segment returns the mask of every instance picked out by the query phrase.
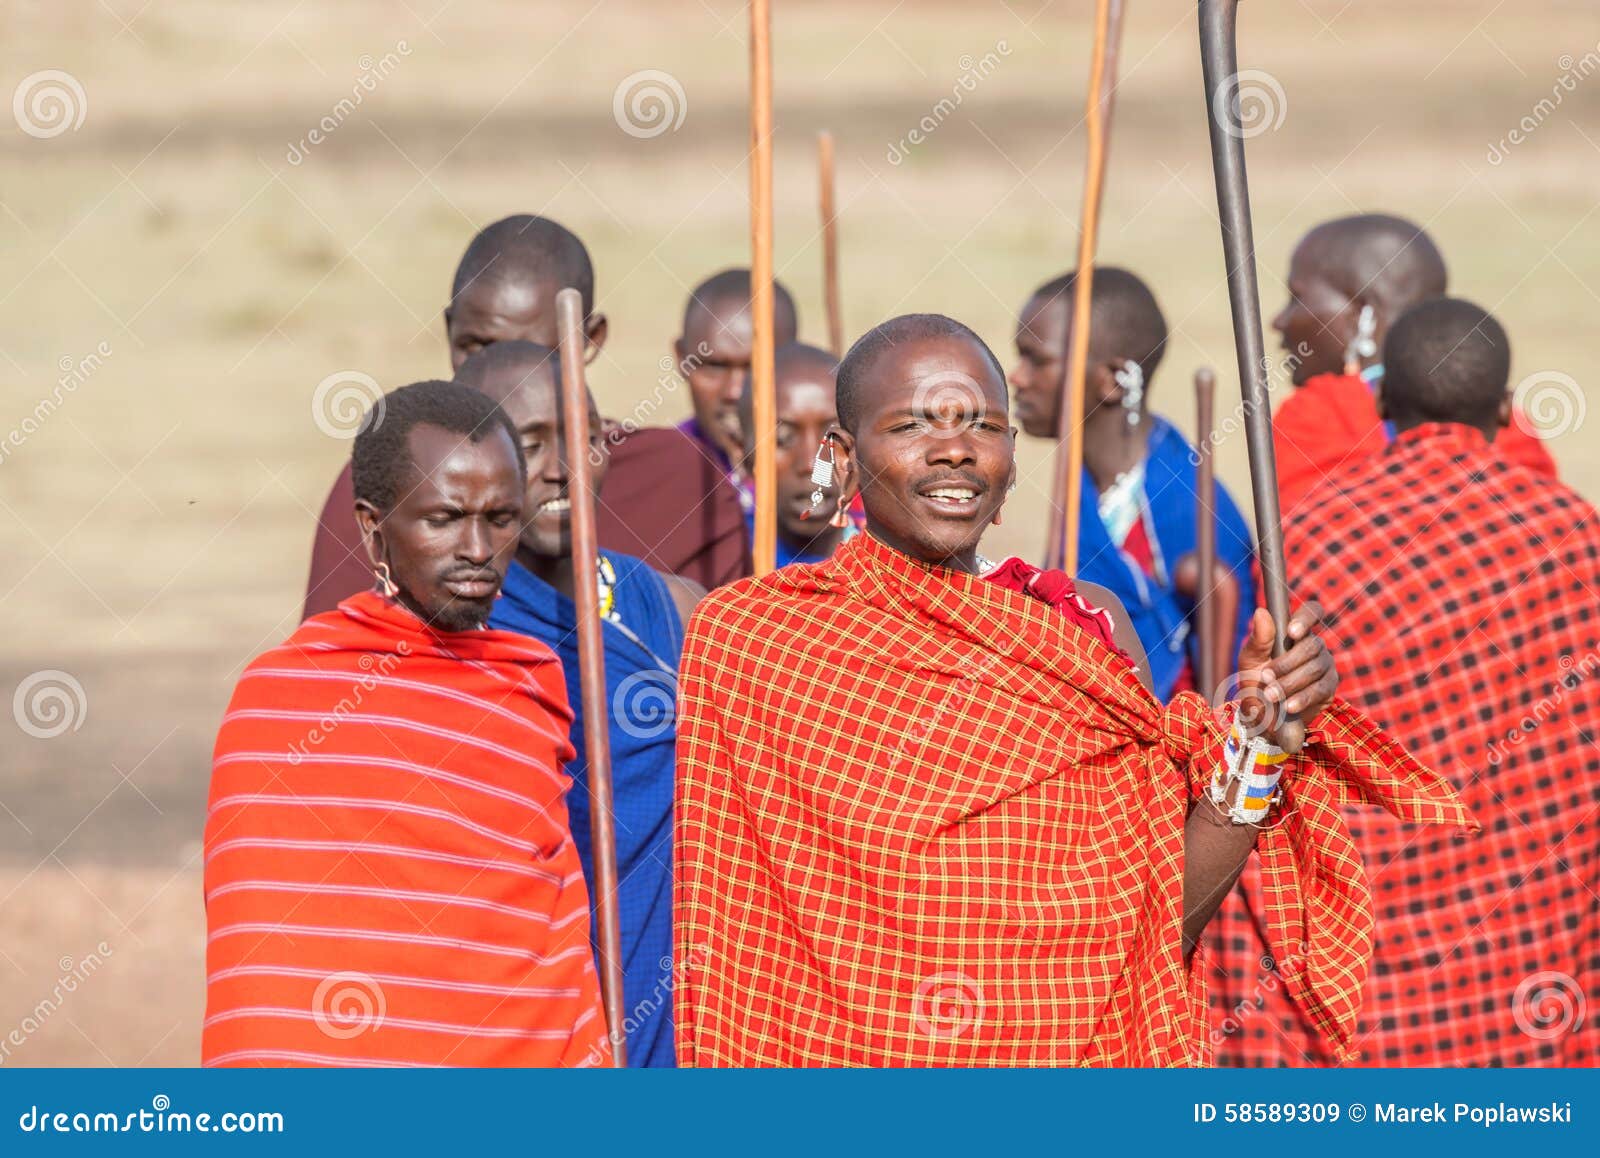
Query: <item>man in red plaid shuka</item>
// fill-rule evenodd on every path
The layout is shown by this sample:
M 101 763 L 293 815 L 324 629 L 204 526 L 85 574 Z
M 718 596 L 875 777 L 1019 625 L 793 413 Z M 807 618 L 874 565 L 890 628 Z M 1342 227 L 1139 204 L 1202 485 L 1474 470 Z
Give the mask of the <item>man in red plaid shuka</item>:
M 1417 823 L 1471 823 L 1449 786 L 1337 698 L 1332 657 L 1316 634 L 1318 610 L 1302 607 L 1288 626 L 1289 653 L 1271 660 L 1272 620 L 1261 611 L 1240 657 L 1264 703 L 1314 720 L 1305 752 L 1282 765 L 1285 799 L 1265 829 L 1229 818 L 1260 817 L 1233 780 L 1220 808 L 1206 789 L 1224 761 L 1225 734 L 1200 696 L 1185 692 L 1163 709 L 1118 644 L 1126 613 L 1090 607 L 1067 577 L 1021 563 L 983 564 L 975 550 L 1016 476 L 1003 372 L 973 332 L 947 318 L 917 314 L 887 322 L 858 341 L 838 370 L 838 424 L 821 456 L 843 474 L 839 510 L 860 490 L 869 528 L 821 564 L 792 566 L 715 591 L 692 618 L 681 672 L 675 870 L 677 1056 L 683 1065 L 1189 1065 L 1208 1060 L 1204 976 L 1191 949 L 1254 846 L 1273 887 L 1272 943 L 1297 948 L 1287 986 L 1338 1053 L 1353 1029 L 1372 925 L 1368 890 L 1339 806 L 1363 800 Z
M 1488 831 L 1477 840 L 1402 826 L 1371 810 L 1346 816 L 1370 876 L 1377 912 L 1376 947 L 1351 1058 L 1370 1065 L 1595 1065 L 1600 1024 L 1584 999 L 1600 975 L 1600 849 L 1595 832 L 1600 790 L 1600 679 L 1600 531 L 1593 508 L 1560 483 L 1509 461 L 1490 444 L 1509 416 L 1507 340 L 1495 319 L 1466 302 L 1444 299 L 1421 306 L 1399 319 L 1386 340 L 1381 406 L 1400 432 L 1388 450 L 1313 495 L 1318 516 L 1287 528 L 1287 568 L 1297 596 L 1329 609 L 1329 636 L 1341 659 L 1343 693 L 1391 730 L 1421 761 L 1447 775 Z M 1320 1065 L 1336 1059 L 1281 992 L 1280 970 L 1293 963 L 1263 944 L 1263 882 L 1249 869 L 1212 926 L 1212 1035 L 1221 1064 Z

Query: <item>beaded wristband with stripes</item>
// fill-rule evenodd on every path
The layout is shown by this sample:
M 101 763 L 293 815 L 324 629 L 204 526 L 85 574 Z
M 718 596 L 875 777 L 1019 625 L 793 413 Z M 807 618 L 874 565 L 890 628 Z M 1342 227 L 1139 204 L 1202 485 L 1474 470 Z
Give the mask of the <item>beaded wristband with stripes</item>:
M 1235 707 L 1235 716 L 1225 744 L 1223 764 L 1215 773 L 1210 788 L 1211 801 L 1225 809 L 1233 824 L 1262 824 L 1279 796 L 1278 786 L 1287 757 L 1284 752 L 1261 737 L 1247 738 L 1239 725 Z M 1239 789 L 1230 805 L 1227 798 L 1236 783 Z

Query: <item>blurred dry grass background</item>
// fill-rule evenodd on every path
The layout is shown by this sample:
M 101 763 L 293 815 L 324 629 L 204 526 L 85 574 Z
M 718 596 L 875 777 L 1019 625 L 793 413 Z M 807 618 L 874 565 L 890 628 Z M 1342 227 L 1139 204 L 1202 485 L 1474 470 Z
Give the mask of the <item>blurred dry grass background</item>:
M 348 446 L 313 422 L 312 391 L 331 373 L 354 369 L 389 387 L 448 372 L 439 317 L 455 261 L 474 229 L 511 211 L 547 212 L 575 228 L 590 244 L 613 337 L 590 377 L 607 413 L 624 414 L 654 390 L 687 288 L 704 273 L 746 259 L 745 10 L 735 2 L 373 0 L 225 3 L 63 0 L 11 4 L 0 59 L 0 97 L 41 69 L 65 70 L 83 87 L 82 126 L 42 140 L 0 117 L 0 311 L 1 439 L 50 394 L 63 362 L 111 351 L 55 413 L 0 461 L 0 586 L 8 615 L 0 684 L 7 695 L 38 669 L 68 671 L 86 691 L 78 729 L 44 740 L 7 725 L 0 782 L 0 1037 L 22 1030 L 4 1064 L 190 1064 L 197 1058 L 204 960 L 197 856 L 214 728 L 241 665 L 296 624 L 314 515 Z M 1257 1 L 1243 6 L 1242 63 L 1269 71 L 1284 90 L 1283 124 L 1248 144 L 1265 308 L 1277 309 L 1289 250 L 1304 229 L 1329 215 L 1380 207 L 1425 221 L 1451 259 L 1453 288 L 1497 311 L 1514 337 L 1514 378 L 1551 369 L 1590 382 L 1600 263 L 1600 78 L 1585 77 L 1501 165 L 1487 154 L 1600 40 L 1592 5 L 1576 0 Z M 1080 125 L 1092 6 L 1085 0 L 776 3 L 777 262 L 801 304 L 803 337 L 823 342 L 813 136 L 822 127 L 838 136 L 846 328 L 853 334 L 896 311 L 937 309 L 966 319 L 1007 357 L 1014 311 L 1033 286 L 1073 262 L 1084 140 Z M 1150 279 L 1175 331 L 1152 401 L 1188 429 L 1191 370 L 1208 361 L 1231 383 L 1232 351 L 1190 3 L 1131 3 L 1100 255 Z M 611 109 L 618 82 L 645 68 L 671 73 L 686 96 L 682 126 L 648 140 L 621 131 Z M 1039 553 L 1048 453 L 1029 441 L 1017 500 L 992 552 Z M 1600 416 L 1551 444 L 1567 478 L 1589 497 L 1600 494 Z M 1000 61 L 901 165 L 886 155 L 989 52 Z M 293 165 L 287 155 L 389 53 L 396 63 L 329 137 Z M 61 970 L 107 943 L 107 966 L 40 1018 Z M 1244 445 L 1236 435 L 1222 446 L 1222 478 L 1245 496 Z M 688 412 L 673 392 L 660 420 Z

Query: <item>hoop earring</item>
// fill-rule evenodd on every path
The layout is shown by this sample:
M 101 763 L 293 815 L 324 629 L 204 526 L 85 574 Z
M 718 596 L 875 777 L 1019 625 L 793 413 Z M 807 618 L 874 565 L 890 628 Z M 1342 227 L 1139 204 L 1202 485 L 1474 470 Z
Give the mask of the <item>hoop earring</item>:
M 375 568 L 375 586 L 377 593 L 388 599 L 394 599 L 398 594 L 399 589 L 393 581 L 387 561 L 380 561 Z
M 1348 376 L 1358 376 L 1361 371 L 1361 362 L 1376 355 L 1377 347 L 1375 340 L 1376 323 L 1374 307 L 1369 304 L 1362 306 L 1358 319 L 1356 332 L 1345 350 L 1344 373 Z

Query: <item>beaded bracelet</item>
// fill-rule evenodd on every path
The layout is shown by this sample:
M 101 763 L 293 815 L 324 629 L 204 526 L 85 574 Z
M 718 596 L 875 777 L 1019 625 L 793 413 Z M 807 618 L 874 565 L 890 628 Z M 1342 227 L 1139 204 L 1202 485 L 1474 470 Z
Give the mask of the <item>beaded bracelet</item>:
M 1223 762 L 1212 779 L 1210 795 L 1213 802 L 1224 809 L 1234 824 L 1261 824 L 1280 795 L 1278 788 L 1287 754 L 1260 736 L 1247 738 L 1239 726 L 1236 708 L 1225 746 Z M 1230 805 L 1228 799 L 1235 784 L 1239 788 Z

